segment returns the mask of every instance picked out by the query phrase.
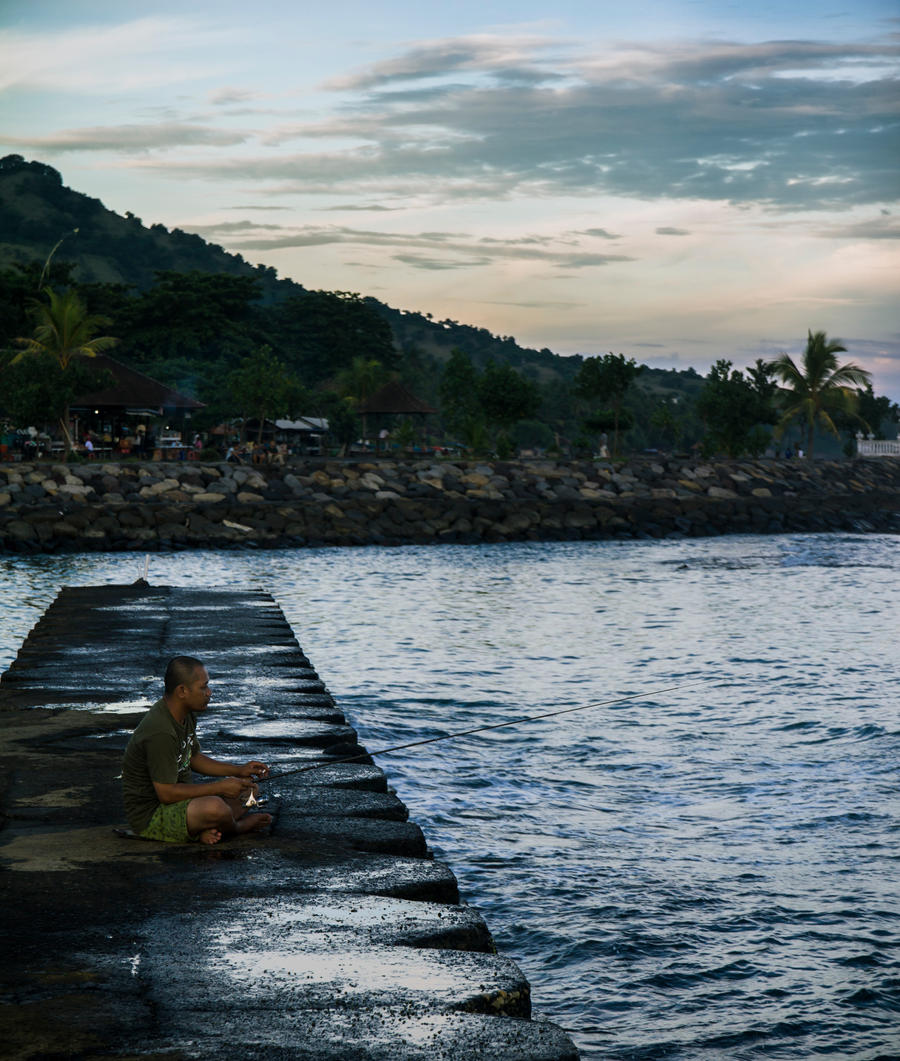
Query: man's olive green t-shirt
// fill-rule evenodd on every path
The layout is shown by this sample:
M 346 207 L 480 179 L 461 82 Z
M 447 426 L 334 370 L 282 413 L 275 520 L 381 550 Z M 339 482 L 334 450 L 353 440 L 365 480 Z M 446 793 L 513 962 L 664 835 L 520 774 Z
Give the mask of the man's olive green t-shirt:
M 183 724 L 179 724 L 169 712 L 164 699 L 160 699 L 145 715 L 135 730 L 125 750 L 122 775 L 126 815 L 133 831 L 140 833 L 146 828 L 159 803 L 153 782 L 168 784 L 192 782 L 190 759 L 201 750 L 196 737 L 194 714 L 189 714 Z

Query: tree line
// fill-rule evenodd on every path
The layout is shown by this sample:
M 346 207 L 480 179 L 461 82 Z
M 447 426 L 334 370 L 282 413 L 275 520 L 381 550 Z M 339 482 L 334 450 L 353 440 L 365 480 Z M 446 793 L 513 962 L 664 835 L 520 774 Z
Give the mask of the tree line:
M 267 300 L 256 277 L 196 272 L 159 272 L 153 285 L 140 292 L 121 284 L 77 283 L 68 264 L 48 261 L 0 270 L 0 411 L 18 427 L 57 420 L 64 435 L 68 430 L 68 407 L 77 395 L 103 386 L 90 365 L 94 353 L 110 350 L 117 359 L 206 404 L 192 422 L 198 430 L 226 421 L 244 421 L 316 415 L 329 420 L 333 443 L 342 447 L 369 432 L 361 412 L 367 398 L 389 379 L 398 379 L 439 411 L 428 426 L 434 442 L 460 444 L 470 453 L 508 456 L 523 449 L 567 455 L 610 454 L 656 449 L 738 456 L 794 446 L 813 456 L 819 438 L 838 438 L 849 453 L 856 431 L 879 436 L 897 424 L 898 408 L 887 398 L 874 395 L 869 374 L 853 363 L 838 360 L 845 347 L 822 332 L 809 331 L 805 351 L 797 360 L 786 354 L 741 370 L 723 357 L 705 375 L 649 368 L 620 353 L 560 359 L 542 350 L 537 365 L 524 361 L 520 347 L 518 365 L 455 346 L 444 359 L 406 339 L 400 345 L 378 304 L 349 292 L 303 291 L 277 301 Z M 394 441 L 410 447 L 420 433 L 409 419 L 391 423 Z

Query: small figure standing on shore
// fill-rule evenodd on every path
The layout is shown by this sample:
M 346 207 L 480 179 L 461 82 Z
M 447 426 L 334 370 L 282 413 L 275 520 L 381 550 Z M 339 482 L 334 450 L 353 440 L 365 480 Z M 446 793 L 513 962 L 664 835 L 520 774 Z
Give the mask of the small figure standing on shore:
M 197 840 L 212 845 L 226 837 L 261 829 L 272 822 L 271 815 L 264 813 L 247 814 L 246 799 L 257 791 L 252 779 L 268 776 L 268 766 L 255 760 L 241 765 L 218 761 L 202 754 L 196 735 L 195 714 L 206 712 L 211 696 L 208 673 L 203 663 L 193 657 L 179 656 L 170 661 L 165 672 L 165 695 L 148 711 L 134 731 L 125 752 L 122 775 L 125 807 L 131 829 L 142 838 L 178 843 Z M 221 780 L 196 784 L 192 779 L 192 771 Z

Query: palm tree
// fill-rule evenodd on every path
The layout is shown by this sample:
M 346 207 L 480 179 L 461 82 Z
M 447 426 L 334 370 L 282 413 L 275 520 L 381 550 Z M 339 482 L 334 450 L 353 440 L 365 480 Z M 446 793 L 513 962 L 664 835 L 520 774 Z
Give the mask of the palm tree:
M 814 431 L 817 422 L 839 438 L 839 433 L 830 414 L 840 412 L 854 416 L 856 405 L 855 389 L 867 386 L 871 379 L 871 374 L 853 363 L 839 365 L 836 355 L 847 350 L 839 341 L 829 340 L 824 331 L 813 333 L 809 330 L 807 343 L 800 366 L 785 352 L 765 366 L 785 384 L 789 404 L 776 429 L 780 435 L 791 420 L 799 418 L 807 424 L 807 457 L 813 457 Z
M 43 356 L 52 358 L 61 373 L 65 373 L 75 358 L 92 358 L 119 341 L 111 336 L 97 336 L 97 332 L 109 323 L 108 318 L 89 314 L 84 304 L 75 292 L 70 291 L 60 294 L 49 288 L 44 288 L 49 302 L 37 302 L 35 312 L 37 322 L 33 337 L 15 339 L 14 343 L 25 348 L 12 361 L 16 362 L 28 356 Z M 59 416 L 68 454 L 72 447 L 72 440 L 69 428 L 69 406 L 67 401 Z
M 360 408 L 369 396 L 375 392 L 384 380 L 385 371 L 381 362 L 375 359 L 368 359 L 362 356 L 353 357 L 351 365 L 340 372 L 337 378 L 337 392 L 352 400 L 356 409 Z M 363 438 L 367 436 L 366 416 L 363 412 L 362 417 Z
M 378 360 L 357 356 L 352 359 L 351 365 L 340 372 L 337 379 L 338 390 L 344 395 L 353 399 L 359 405 L 376 390 L 383 381 L 385 373 L 382 363 Z

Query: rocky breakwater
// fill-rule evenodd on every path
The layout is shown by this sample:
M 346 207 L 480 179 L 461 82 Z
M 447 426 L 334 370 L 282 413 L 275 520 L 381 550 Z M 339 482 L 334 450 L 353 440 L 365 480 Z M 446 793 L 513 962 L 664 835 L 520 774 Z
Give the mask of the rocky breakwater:
M 261 547 L 703 536 L 741 532 L 766 533 L 837 530 L 900 531 L 900 460 L 889 458 L 836 461 L 753 460 L 704 462 L 685 458 L 659 458 L 610 463 L 548 461 L 304 461 L 281 467 L 188 463 L 7 464 L 0 467 L 0 550 L 16 552 Z

